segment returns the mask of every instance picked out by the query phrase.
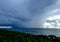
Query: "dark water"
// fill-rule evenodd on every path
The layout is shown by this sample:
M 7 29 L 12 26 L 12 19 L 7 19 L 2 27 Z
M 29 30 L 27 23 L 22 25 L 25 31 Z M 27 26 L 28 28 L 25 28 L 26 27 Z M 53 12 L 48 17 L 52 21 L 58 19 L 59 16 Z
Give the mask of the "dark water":
M 30 33 L 38 35 L 54 35 L 60 37 L 60 29 L 50 28 L 51 29 L 47 28 L 43 29 L 45 28 L 25 28 L 19 27 L 16 25 L 10 25 L 6 24 L 8 25 L 4 24 L 4 25 L 0 25 L 1 26 L 12 26 L 12 28 L 6 28 L 6 30 L 8 30 L 20 32 Z
M 6 30 L 9 30 L 21 32 L 29 33 L 39 35 L 39 34 L 42 35 L 54 35 L 60 37 L 60 29 L 56 29 L 52 28 L 51 29 L 45 28 L 47 29 L 41 28 L 11 28 Z

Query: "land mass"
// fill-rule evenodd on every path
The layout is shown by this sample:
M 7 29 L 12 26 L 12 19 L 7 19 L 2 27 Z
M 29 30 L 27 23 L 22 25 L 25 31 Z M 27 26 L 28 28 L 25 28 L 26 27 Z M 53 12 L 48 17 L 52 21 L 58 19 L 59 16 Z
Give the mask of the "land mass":
M 6 30 L 0 29 L 0 42 L 60 42 L 60 37 L 57 37 L 53 35 L 47 35 L 49 36 L 45 35 L 36 35 L 28 33 L 19 32 Z

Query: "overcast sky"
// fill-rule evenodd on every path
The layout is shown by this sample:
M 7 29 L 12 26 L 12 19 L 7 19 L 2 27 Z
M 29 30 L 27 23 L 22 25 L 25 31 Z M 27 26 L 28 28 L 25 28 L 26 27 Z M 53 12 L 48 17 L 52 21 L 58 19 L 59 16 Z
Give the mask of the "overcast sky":
M 0 0 L 0 23 L 3 23 L 14 24 L 20 27 L 34 28 L 39 28 L 43 27 L 43 26 L 45 19 L 49 17 L 60 13 L 59 10 L 60 12 L 60 0 Z

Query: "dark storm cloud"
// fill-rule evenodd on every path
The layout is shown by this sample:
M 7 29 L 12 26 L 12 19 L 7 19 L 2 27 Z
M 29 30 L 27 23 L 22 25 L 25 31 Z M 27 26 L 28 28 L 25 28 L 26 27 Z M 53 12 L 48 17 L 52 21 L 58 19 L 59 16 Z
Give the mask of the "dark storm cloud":
M 29 12 L 33 15 L 34 14 L 36 14 L 42 12 L 44 8 L 54 3 L 56 1 L 54 0 L 31 0 L 29 4 L 27 5 L 28 7 Z
M 2 20 L 2 21 L 4 23 L 4 22 L 7 22 L 8 20 L 10 21 L 17 24 L 17 25 L 22 25 L 23 27 L 39 27 L 38 20 L 36 20 L 37 19 L 37 15 L 40 14 L 40 16 L 42 15 L 43 12 L 45 7 L 46 7 L 52 4 L 55 2 L 55 0 L 0 0 L 0 15 L 2 19 L 0 19 L 0 22 Z M 6 21 L 4 21 L 5 19 Z M 41 18 L 41 17 L 40 17 Z M 38 25 L 38 26 L 37 25 Z

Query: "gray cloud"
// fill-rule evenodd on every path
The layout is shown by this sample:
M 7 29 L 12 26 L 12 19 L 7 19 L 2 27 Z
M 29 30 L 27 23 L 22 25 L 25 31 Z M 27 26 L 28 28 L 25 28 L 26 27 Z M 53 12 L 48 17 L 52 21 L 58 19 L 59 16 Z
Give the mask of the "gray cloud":
M 0 17 L 2 18 L 2 22 L 5 20 L 8 21 L 8 20 L 17 24 L 18 25 L 22 25 L 24 27 L 32 27 L 30 28 L 35 27 L 40 27 L 41 21 L 41 17 L 43 12 L 44 13 L 44 9 L 49 6 L 53 4 L 54 2 L 55 4 L 55 0 L 0 0 L 0 11 L 1 9 L 0 13 Z M 43 15 L 44 15 L 45 14 L 43 14 Z M 1 16 L 2 16 L 3 17 L 1 17 Z M 1 19 L 0 19 L 0 20 L 1 20 Z

